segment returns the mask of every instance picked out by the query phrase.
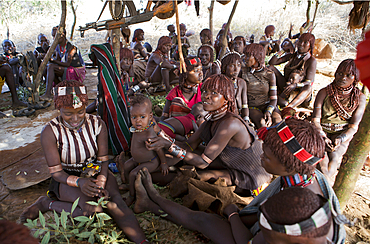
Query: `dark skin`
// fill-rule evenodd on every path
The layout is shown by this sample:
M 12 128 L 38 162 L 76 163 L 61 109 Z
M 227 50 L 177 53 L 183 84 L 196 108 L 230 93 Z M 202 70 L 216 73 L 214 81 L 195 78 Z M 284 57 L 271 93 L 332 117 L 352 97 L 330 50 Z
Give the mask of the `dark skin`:
M 235 51 L 242 55 L 243 53 L 243 49 L 244 51 L 245 44 L 242 39 L 235 39 L 237 40 L 234 39 L 233 43 L 232 41 L 232 51 Z
M 159 54 L 155 52 L 151 55 L 148 61 L 145 76 L 148 80 L 149 78 L 151 83 L 164 83 L 166 88 L 166 93 L 168 93 L 171 89 L 170 82 L 177 76 L 172 72 L 177 66 L 168 59 L 168 54 L 171 48 L 171 43 L 170 43 L 163 45 L 160 50 L 160 51 L 166 55 L 162 56 Z
M 256 126 L 258 128 L 265 126 L 267 127 L 271 126 L 273 121 L 276 122 L 280 119 L 280 115 L 275 111 L 272 112 L 272 115 L 270 112 L 266 111 L 263 113 L 260 111 L 256 109 L 249 109 L 249 115 L 251 120 Z M 253 68 L 255 69 L 259 67 L 260 65 L 257 61 L 254 56 L 250 54 L 246 54 L 245 57 L 245 63 L 247 67 Z M 276 80 L 275 75 L 272 74 L 269 79 L 269 87 L 274 86 L 276 86 Z M 277 101 L 277 99 L 272 99 L 270 98 L 270 100 L 269 105 L 276 107 Z M 269 95 L 271 98 L 271 96 L 275 96 L 277 95 L 277 91 L 275 90 L 271 90 L 270 88 Z
M 220 68 L 218 65 L 213 62 L 212 63 L 213 58 L 208 48 L 202 47 L 199 51 L 199 59 L 201 60 L 203 71 L 203 80 L 205 80 L 209 77 L 214 74 L 219 74 L 221 73 Z M 212 71 L 211 73 L 211 69 L 212 67 Z
M 302 82 L 304 78 L 305 77 L 297 73 L 291 73 L 287 82 L 287 85 L 284 90 L 278 97 L 278 104 L 282 106 L 286 107 L 290 106 L 289 101 L 287 101 L 287 98 L 289 98 L 289 96 L 294 90 L 292 84 L 297 84 Z
M 237 60 L 236 61 L 231 63 L 227 65 L 225 75 L 230 78 L 233 82 L 236 82 L 238 88 L 236 89 L 235 90 L 235 95 L 237 106 L 240 112 L 241 117 L 244 118 L 245 116 L 249 116 L 249 109 L 247 108 L 242 108 L 243 103 L 245 105 L 249 104 L 248 103 L 247 94 L 247 87 L 246 83 L 243 79 L 238 77 L 239 74 L 241 69 L 241 62 Z
M 245 244 L 249 240 L 253 238 L 253 243 L 267 244 L 278 243 L 274 241 L 279 239 L 279 243 L 284 243 L 297 244 L 295 243 L 312 244 L 317 243 L 322 244 L 326 244 L 326 236 L 319 238 L 309 238 L 285 235 L 285 234 L 272 231 L 263 230 L 254 237 L 244 224 L 238 214 L 234 214 L 227 220 L 223 219 L 218 215 L 207 213 L 200 211 L 194 211 L 177 203 L 162 197 L 153 186 L 151 175 L 144 167 L 137 176 L 135 183 L 137 194 L 137 200 L 134 207 L 134 213 L 140 213 L 146 211 L 150 211 L 158 215 L 168 214 L 164 218 L 188 229 L 200 232 L 204 235 L 209 238 L 215 243 L 241 243 Z M 231 204 L 225 207 L 223 213 L 227 217 L 234 213 L 240 211 L 236 205 Z
M 63 57 L 59 57 L 59 54 L 55 59 L 55 57 L 50 59 L 50 62 L 47 67 L 47 71 L 46 90 L 44 95 L 39 97 L 42 100 L 52 100 L 53 98 L 52 93 L 51 95 L 52 85 L 56 77 L 62 77 L 64 72 L 64 69 L 70 66 L 72 61 L 73 56 L 77 53 L 77 49 L 74 45 L 70 50 L 68 54 L 67 61 L 62 63 L 61 58 Z M 67 41 L 66 37 L 66 33 L 62 33 L 58 41 L 59 46 L 65 48 L 66 46 Z
M 278 40 L 272 40 L 272 44 L 273 43 L 275 44 L 273 50 L 270 52 L 274 53 L 280 50 L 280 46 L 281 40 L 283 36 L 284 35 L 281 35 Z M 267 49 L 270 42 L 269 40 L 265 41 L 260 41 L 259 44 L 263 45 L 265 48 L 267 54 Z M 268 33 L 265 33 L 266 38 L 268 39 L 272 38 L 275 34 L 275 29 Z
M 232 185 L 232 183 L 229 172 L 221 164 L 216 158 L 223 150 L 227 145 L 233 147 L 244 149 L 250 147 L 252 140 L 244 124 L 238 118 L 231 117 L 221 122 L 217 128 L 213 137 L 204 150 L 204 154 L 212 160 L 215 160 L 209 164 L 205 162 L 201 156 L 192 152 L 188 145 L 195 150 L 202 142 L 200 135 L 204 129 L 202 124 L 198 130 L 187 140 L 187 143 L 175 143 L 182 148 L 186 149 L 187 153 L 183 160 L 188 164 L 195 166 L 200 169 L 204 169 L 207 168 L 207 170 L 198 172 L 202 181 L 207 181 L 210 179 L 224 178 L 227 185 Z M 225 98 L 219 92 L 212 90 L 204 90 L 202 94 L 203 109 L 206 111 L 214 111 L 222 107 L 226 102 Z M 149 150 L 157 150 L 160 148 L 168 149 L 171 145 L 169 141 L 159 137 L 149 139 L 146 145 Z M 176 158 L 168 158 L 168 165 L 174 165 L 180 160 Z M 214 129 L 214 123 L 211 128 L 212 132 Z
M 125 201 L 128 206 L 132 204 L 135 198 L 135 188 L 134 184 L 136 176 L 141 169 L 145 167 L 151 172 L 155 171 L 159 166 L 161 170 L 163 175 L 168 175 L 168 166 L 166 162 L 166 158 L 163 150 L 156 150 L 155 152 L 147 150 L 145 146 L 145 142 L 150 138 L 156 137 L 156 133 L 152 125 L 150 128 L 142 132 L 135 132 L 132 137 L 131 144 L 131 152 L 132 158 L 125 162 L 120 161 L 119 163 L 121 168 L 123 167 L 123 177 L 121 176 L 129 185 L 130 195 Z M 153 113 L 151 112 L 151 108 L 148 103 L 143 104 L 138 104 L 130 107 L 130 111 L 132 126 L 137 130 L 141 130 L 145 127 L 152 121 L 153 117 Z
M 33 219 L 38 217 L 38 211 L 45 212 L 49 210 L 49 206 L 59 214 L 64 210 L 70 212 L 74 201 L 80 197 L 78 206 L 73 213 L 73 217 L 80 216 L 89 216 L 96 212 L 100 212 L 104 211 L 101 207 L 97 207 L 87 204 L 88 201 L 96 201 L 101 197 L 111 197 L 107 205 L 107 211 L 113 218 L 121 229 L 128 237 L 128 238 L 138 244 L 145 239 L 145 235 L 141 229 L 133 213 L 127 206 L 120 195 L 116 180 L 113 174 L 108 171 L 108 162 L 102 163 L 102 169 L 98 176 L 99 181 L 92 178 L 80 178 L 78 182 L 78 187 L 74 187 L 67 185 L 67 179 L 69 175 L 63 170 L 52 174 L 53 179 L 60 183 L 59 191 L 60 195 L 59 199 L 51 204 L 51 199 L 45 196 L 40 197 L 37 201 L 23 212 L 20 219 L 24 221 L 28 218 Z M 41 143 L 44 150 L 48 152 L 45 156 L 49 167 L 60 165 L 60 156 L 58 150 L 57 141 L 51 128 L 48 124 L 44 128 L 41 134 Z M 84 122 L 85 116 L 85 105 L 77 109 L 66 107 L 60 109 L 62 121 L 70 126 L 78 128 Z M 98 159 L 108 155 L 108 133 L 104 122 L 102 120 L 102 129 L 100 133 L 97 137 L 98 150 L 97 155 Z M 103 176 L 107 179 L 105 183 L 99 176 Z
M 295 108 L 304 102 L 312 93 L 312 87 L 311 83 L 313 83 L 316 71 L 317 62 L 315 58 L 311 56 L 305 63 L 303 69 L 305 76 L 305 81 L 303 82 L 304 86 L 301 88 L 301 92 L 297 95 L 289 105 L 290 107 Z M 277 84 L 279 91 L 283 91 L 287 88 L 290 90 L 297 88 L 297 84 L 293 84 L 287 85 L 287 81 L 288 77 L 285 77 L 273 66 L 276 65 L 287 62 L 293 58 L 293 54 L 290 53 L 278 58 L 274 55 L 269 61 L 270 67 L 274 72 L 276 76 Z M 308 53 L 311 49 L 309 41 L 303 41 L 299 39 L 296 44 L 298 50 L 298 54 L 302 55 Z M 292 61 L 292 66 L 296 65 L 303 59 L 301 58 L 295 57 Z
M 44 34 L 40 34 L 38 37 L 38 44 L 44 51 L 44 53 L 41 53 L 36 50 L 35 48 L 34 53 L 34 54 L 37 59 L 38 64 L 40 65 L 42 61 L 42 60 L 45 56 L 47 51 L 48 51 L 50 42 Z
M 194 70 L 187 72 L 187 79 L 185 80 L 185 84 L 188 85 L 194 85 L 199 84 L 203 79 L 203 77 L 202 66 L 200 65 L 196 67 L 195 66 Z M 192 89 L 191 88 L 181 87 L 181 90 L 184 97 L 189 101 L 194 95 L 194 93 Z M 160 120 L 162 121 L 169 117 L 164 116 L 164 114 L 169 113 L 170 108 L 172 101 L 166 100 L 166 101 L 165 105 L 163 109 L 163 113 Z
M 328 138 L 328 135 L 324 137 L 326 145 L 326 149 L 328 156 L 323 159 L 320 163 L 321 171 L 326 175 L 328 180 L 332 181 L 332 178 L 335 174 L 343 156 L 347 150 L 348 146 L 354 135 L 357 132 L 359 123 L 361 122 L 365 110 L 366 104 L 366 96 L 361 93 L 359 100 L 359 105 L 353 113 L 349 123 L 348 129 L 340 132 L 338 136 L 333 139 Z M 318 92 L 315 101 L 313 115 L 313 122 L 317 128 L 321 131 L 323 131 L 320 123 L 322 115 L 322 108 L 324 103 L 324 99 L 327 97 L 327 93 L 325 87 Z M 338 87 L 346 88 L 352 85 L 355 79 L 354 75 L 346 72 L 336 72 L 334 81 Z M 343 142 L 343 135 L 346 138 Z
M 134 45 L 134 50 L 137 50 L 140 54 L 141 55 L 137 54 L 135 57 L 136 58 L 144 58 L 145 60 L 149 60 L 148 59 L 150 55 L 146 52 L 146 49 L 142 46 L 141 41 L 144 41 L 145 40 L 144 35 L 144 33 L 142 33 L 137 37 L 137 41 L 135 47 Z

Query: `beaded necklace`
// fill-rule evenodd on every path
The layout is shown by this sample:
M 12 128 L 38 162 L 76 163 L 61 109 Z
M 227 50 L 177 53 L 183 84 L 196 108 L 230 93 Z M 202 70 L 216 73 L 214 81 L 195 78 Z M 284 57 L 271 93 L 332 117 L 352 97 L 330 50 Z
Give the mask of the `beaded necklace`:
M 282 183 L 283 187 L 281 188 L 298 187 L 302 187 L 302 188 L 306 187 L 310 185 L 314 182 L 315 178 L 315 173 L 309 176 L 307 175 L 301 175 L 297 173 L 298 174 L 287 176 L 282 176 Z
M 150 127 L 154 125 L 154 122 L 151 121 L 149 124 L 150 125 L 148 125 L 142 129 L 137 129 L 132 126 L 130 128 L 130 132 L 134 133 L 141 132 L 148 130 Z
M 220 108 L 214 111 L 210 111 L 209 113 L 204 116 L 204 119 L 208 121 L 208 120 L 213 121 L 219 120 L 220 119 L 226 114 L 228 106 L 227 103 L 225 104 Z

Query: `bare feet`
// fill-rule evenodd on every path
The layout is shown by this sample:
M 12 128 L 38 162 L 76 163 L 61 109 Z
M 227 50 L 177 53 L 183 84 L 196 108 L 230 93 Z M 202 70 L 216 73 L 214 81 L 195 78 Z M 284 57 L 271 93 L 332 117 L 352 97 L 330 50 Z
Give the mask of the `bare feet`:
M 161 197 L 157 191 L 154 187 L 152 181 L 151 175 L 148 170 L 148 169 L 144 167 L 145 168 L 141 169 L 139 173 L 141 174 L 142 182 L 145 188 L 147 193 L 154 202 L 156 202 L 156 197 Z
M 122 184 L 119 186 L 119 190 L 126 191 L 130 190 L 129 189 L 129 186 L 126 184 Z
M 31 219 L 31 220 L 35 219 L 39 216 L 39 212 L 40 210 L 42 214 L 43 213 L 49 210 L 49 205 L 51 201 L 51 199 L 45 196 L 42 196 L 38 198 L 36 202 L 23 211 L 20 217 L 20 221 L 22 222 L 26 222 L 27 219 Z
M 148 203 L 152 200 L 150 200 L 144 187 L 142 183 L 141 175 L 139 172 L 136 177 L 135 184 L 136 197 L 136 201 L 133 209 L 134 213 L 138 214 L 146 211 L 149 210 Z
M 135 200 L 135 197 L 131 196 L 129 196 L 124 200 L 126 204 L 128 207 L 132 205 Z

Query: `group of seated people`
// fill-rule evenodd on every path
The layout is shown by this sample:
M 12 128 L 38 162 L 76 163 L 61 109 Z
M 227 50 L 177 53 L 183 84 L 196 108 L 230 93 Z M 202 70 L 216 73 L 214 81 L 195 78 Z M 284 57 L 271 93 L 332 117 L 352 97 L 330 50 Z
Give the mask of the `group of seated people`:
M 207 29 L 202 30 L 200 37 L 202 44 L 198 51 L 198 56 L 185 55 L 185 65 L 179 74 L 179 61 L 171 58 L 170 50 L 177 51 L 173 28 L 169 28 L 171 36 L 160 37 L 155 51 L 149 55 L 143 43 L 144 31 L 135 31 L 131 49 L 122 46 L 120 64 L 123 80 L 128 90 L 131 128 L 131 158 L 125 162 L 124 157 L 118 157 L 118 166 L 123 185 L 119 186 L 113 174 L 108 170 L 108 133 L 106 125 L 100 117 L 86 113 L 88 99 L 85 86 L 74 78 L 67 78 L 52 88 L 52 78 L 45 97 L 50 97 L 53 88 L 55 108 L 60 110 L 60 115 L 45 126 L 41 135 L 41 141 L 52 178 L 47 196 L 42 196 L 22 213 L 21 220 L 38 218 L 38 212 L 70 210 L 74 201 L 80 199 L 73 216 L 86 215 L 104 210 L 86 203 L 101 197 L 108 199 L 107 210 L 127 237 L 135 243 L 149 243 L 134 214 L 148 211 L 191 230 L 198 231 L 216 243 L 345 243 L 344 221 L 338 200 L 331 186 L 343 155 L 357 130 L 365 109 L 366 98 L 356 86 L 359 81 L 359 72 L 353 59 L 342 60 L 336 71 L 333 82 L 319 91 L 315 99 L 311 96 L 316 69 L 316 60 L 312 55 L 315 38 L 310 32 L 301 34 L 295 43 L 288 38 L 281 43 L 272 39 L 275 28 L 268 26 L 260 43 L 247 43 L 241 35 L 233 40 L 229 29 L 230 49 L 223 57 L 218 57 L 219 52 L 212 44 L 212 33 Z M 154 187 L 153 183 L 164 185 L 170 183 L 178 173 L 172 169 L 184 165 L 194 166 L 201 181 L 212 182 L 220 178 L 229 186 L 236 186 L 235 192 L 239 194 L 251 193 L 254 197 L 253 201 L 241 210 L 234 203 L 223 208 L 223 216 L 198 211 L 194 211 L 161 196 Z M 167 93 L 166 100 L 161 117 L 154 116 L 150 98 L 139 91 L 155 81 L 163 82 Z M 135 62 L 135 56 L 146 62 L 145 80 L 134 81 L 135 74 L 132 70 Z M 306 106 L 314 99 L 314 109 L 310 120 L 297 117 L 295 109 L 299 106 Z M 62 71 L 64 67 L 70 67 L 76 51 L 68 51 L 68 65 L 56 60 L 49 70 Z M 91 162 L 100 169 L 94 178 L 80 177 L 83 170 Z M 64 51 L 75 49 L 60 37 Z M 286 62 L 283 75 L 275 66 Z M 129 191 L 128 198 L 122 199 L 120 189 Z M 172 88 L 171 81 L 178 78 L 178 85 Z M 185 31 L 181 31 L 181 39 L 186 44 Z M 271 53 L 271 57 L 266 66 L 265 56 Z M 134 203 L 133 212 L 128 206 Z M 185 49 L 191 45 L 183 45 Z

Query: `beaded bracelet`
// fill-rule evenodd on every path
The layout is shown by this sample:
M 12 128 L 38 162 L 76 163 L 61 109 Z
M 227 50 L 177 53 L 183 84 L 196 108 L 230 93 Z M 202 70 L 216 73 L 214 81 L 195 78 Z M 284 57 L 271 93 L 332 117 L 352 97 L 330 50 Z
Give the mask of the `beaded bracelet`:
M 271 115 L 274 110 L 274 106 L 270 105 L 269 105 L 266 110 L 268 112 L 269 112 Z
M 184 158 L 186 154 L 186 150 L 183 149 L 177 145 L 173 143 L 172 143 L 169 149 L 168 150 L 169 153 L 174 156 L 181 159 L 185 159 Z
M 135 93 L 140 90 L 140 87 L 137 85 L 135 85 L 132 89 L 133 92 Z

